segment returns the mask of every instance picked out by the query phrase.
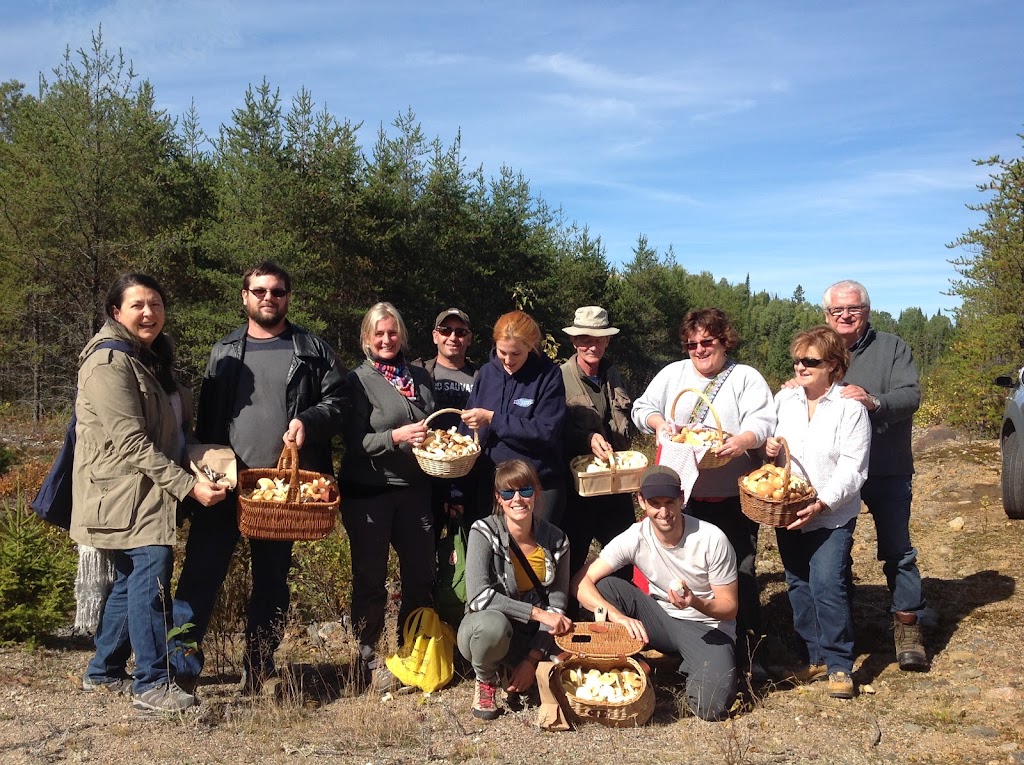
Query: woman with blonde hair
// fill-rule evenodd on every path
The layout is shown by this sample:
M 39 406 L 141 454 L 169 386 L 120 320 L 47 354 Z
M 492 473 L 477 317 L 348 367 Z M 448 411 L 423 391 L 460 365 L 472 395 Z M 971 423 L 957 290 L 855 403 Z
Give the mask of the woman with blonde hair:
M 808 682 L 828 677 L 829 696 L 847 699 L 853 697 L 854 630 L 851 609 L 852 539 L 861 504 L 860 491 L 867 477 L 871 430 L 867 409 L 859 401 L 841 396 L 842 380 L 849 366 L 849 354 L 841 338 L 832 328 L 823 325 L 798 333 L 790 346 L 797 386 L 783 389 L 774 397 L 778 420 L 774 435 L 765 442 L 768 455 L 775 458 L 781 448 L 780 437 L 785 437 L 790 453 L 793 473 L 806 478 L 817 491 L 816 501 L 798 513 L 798 519 L 785 528 L 776 529 L 778 548 L 784 567 L 794 626 L 802 642 L 800 654 L 804 664 L 793 676 L 795 680 Z
M 495 464 L 512 459 L 524 459 L 533 466 L 545 488 L 538 498 L 535 510 L 537 516 L 556 525 L 560 524 L 566 501 L 567 477 L 562 452 L 562 431 L 567 415 L 565 388 L 560 368 L 541 352 L 541 331 L 536 321 L 525 312 L 516 310 L 502 315 L 495 324 L 493 336 L 495 344 L 488 363 L 481 366 L 462 417 L 466 426 L 478 429 L 482 452 L 466 485 L 478 487 L 469 490 L 471 503 L 467 510 L 467 524 L 485 515 L 490 507 Z
M 344 427 L 345 451 L 338 480 L 343 501 L 342 518 L 350 542 L 352 571 L 351 622 L 358 638 L 362 679 L 375 690 L 388 691 L 401 685 L 377 657 L 376 646 L 383 631 L 387 598 L 386 584 L 389 547 L 394 547 L 398 558 L 402 592 L 398 621 L 399 640 L 407 616 L 416 608 L 430 605 L 434 571 L 434 535 L 429 483 L 411 451 L 423 442 L 427 431 L 423 421 L 434 408 L 432 381 L 426 370 L 406 363 L 407 331 L 398 309 L 382 301 L 368 310 L 361 324 L 360 341 L 367 360 L 347 375 L 351 390 L 351 410 Z

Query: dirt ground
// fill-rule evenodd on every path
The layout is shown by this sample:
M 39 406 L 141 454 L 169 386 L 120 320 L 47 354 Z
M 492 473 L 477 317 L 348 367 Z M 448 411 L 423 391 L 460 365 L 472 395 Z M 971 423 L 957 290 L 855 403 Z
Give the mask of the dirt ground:
M 918 434 L 913 525 L 927 597 L 937 614 L 926 636 L 933 667 L 928 674 L 905 674 L 896 669 L 887 614 L 888 596 L 874 549 L 874 531 L 868 515 L 861 516 L 855 539 L 855 615 L 858 632 L 857 698 L 849 702 L 829 699 L 823 683 L 798 689 L 775 683 L 745 696 L 746 704 L 726 723 L 706 723 L 680 713 L 678 677 L 664 668 L 656 671 L 657 705 L 652 723 L 640 729 L 611 729 L 591 724 L 573 732 L 545 733 L 533 726 L 537 710 L 529 704 L 486 725 L 475 722 L 470 713 L 472 683 L 464 680 L 431 695 L 413 694 L 388 699 L 347 694 L 342 651 L 327 628 L 312 639 L 305 626 L 297 626 L 281 653 L 290 665 L 282 699 L 241 697 L 236 691 L 237 673 L 211 677 L 199 689 L 202 705 L 182 716 L 155 716 L 134 712 L 124 697 L 76 691 L 77 680 L 91 654 L 88 646 L 57 643 L 33 650 L 17 646 L 0 647 L 0 762 L 6 763 L 354 763 L 513 763 L 650 765 L 660 763 L 1024 763 L 1024 665 L 1021 660 L 1024 602 L 1015 585 L 1024 573 L 1024 521 L 1008 522 L 1000 507 L 998 445 L 993 441 L 967 441 L 941 429 Z M 788 605 L 773 534 L 762 531 L 759 569 L 769 636 L 761 649 L 768 668 L 778 674 L 793 657 Z

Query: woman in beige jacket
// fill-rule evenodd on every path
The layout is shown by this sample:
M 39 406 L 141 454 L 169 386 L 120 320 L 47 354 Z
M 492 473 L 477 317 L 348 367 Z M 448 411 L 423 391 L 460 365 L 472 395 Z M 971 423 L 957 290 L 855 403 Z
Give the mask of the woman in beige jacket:
M 177 503 L 189 495 L 207 507 L 225 498 L 225 488 L 199 481 L 179 465 L 191 416 L 188 392 L 178 387 L 172 373 L 173 351 L 163 331 L 165 320 L 165 296 L 157 281 L 143 274 L 125 274 L 109 290 L 105 305 L 108 320 L 82 351 L 78 382 L 76 442 L 73 476 L 73 504 L 71 536 L 77 543 L 113 552 L 116 577 L 102 613 L 95 639 L 96 651 L 83 679 L 83 690 L 129 691 L 127 660 L 135 652 L 134 707 L 144 710 L 177 711 L 196 703 L 170 680 L 167 667 L 167 631 L 170 626 L 170 589 Z

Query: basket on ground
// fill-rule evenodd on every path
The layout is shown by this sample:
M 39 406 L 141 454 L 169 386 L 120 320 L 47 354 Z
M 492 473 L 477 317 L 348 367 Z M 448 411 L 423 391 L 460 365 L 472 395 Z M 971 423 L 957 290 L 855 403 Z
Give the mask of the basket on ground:
M 607 467 L 594 471 L 588 471 L 588 466 L 596 464 L 593 455 L 582 455 L 573 459 L 570 464 L 578 495 L 584 497 L 634 492 L 639 491 L 642 474 L 649 464 L 646 456 L 636 451 L 621 451 L 613 453 L 607 463 Z
M 430 441 L 424 442 L 423 447 L 413 447 L 413 454 L 422 470 L 430 476 L 445 478 L 461 478 L 469 473 L 480 453 L 478 430 L 473 429 L 473 439 L 467 450 L 460 454 L 437 454 L 429 448 Z M 456 413 L 461 414 L 463 410 L 456 408 L 443 408 L 433 413 L 424 420 L 424 424 L 429 426 L 430 421 L 438 415 L 446 413 Z M 441 438 L 440 434 L 445 431 L 434 431 L 432 436 L 435 440 Z
M 698 464 L 699 470 L 708 470 L 722 467 L 731 460 L 731 456 L 719 456 L 716 450 L 730 434 L 726 433 L 722 428 L 720 419 L 710 400 L 702 391 L 692 388 L 683 388 L 674 398 L 669 411 L 669 420 L 675 423 L 675 409 L 680 398 L 686 393 L 694 393 L 706 404 L 715 421 L 716 427 L 714 433 L 713 442 L 718 445 L 707 450 Z
M 751 479 L 766 472 L 773 473 L 771 465 L 760 468 L 738 480 L 741 509 L 745 515 L 755 521 L 769 526 L 786 527 L 798 519 L 797 513 L 814 502 L 817 497 L 815 489 L 802 479 L 792 480 L 790 451 L 786 439 L 779 438 L 785 458 L 780 481 L 783 492 L 783 498 L 777 499 L 767 496 L 761 496 L 749 486 L 756 484 Z M 770 476 L 763 476 L 762 481 L 771 480 Z
M 560 670 L 566 701 L 579 722 L 595 722 L 610 727 L 637 727 L 646 723 L 652 716 L 655 703 L 654 692 L 648 678 L 646 668 L 632 656 L 643 648 L 643 642 L 631 637 L 624 626 L 605 622 L 575 622 L 571 632 L 554 638 L 558 647 L 573 655 L 564 661 Z M 577 671 L 584 673 L 595 671 L 601 674 L 618 675 L 620 684 L 626 678 L 631 692 L 625 700 L 613 701 L 605 699 L 583 699 L 570 692 L 568 678 Z
M 240 532 L 248 538 L 274 541 L 314 541 L 325 537 L 334 531 L 340 500 L 337 486 L 333 479 L 318 472 L 298 469 L 298 450 L 293 442 L 288 442 L 283 449 L 276 468 L 265 468 L 242 470 L 238 478 L 238 524 Z M 279 480 L 288 485 L 284 501 L 276 501 L 253 496 L 261 478 L 272 481 Z M 300 488 L 303 483 L 311 484 L 319 480 L 329 481 L 328 501 L 300 501 Z

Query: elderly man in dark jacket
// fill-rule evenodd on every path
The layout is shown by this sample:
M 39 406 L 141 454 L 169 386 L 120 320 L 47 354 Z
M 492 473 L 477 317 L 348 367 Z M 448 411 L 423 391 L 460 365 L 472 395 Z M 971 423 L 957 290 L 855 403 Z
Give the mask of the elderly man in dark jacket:
M 565 387 L 568 413 L 563 438 L 567 461 L 584 454 L 606 460 L 613 452 L 629 449 L 634 430 L 630 417 L 632 401 L 618 370 L 605 355 L 611 338 L 620 331 L 610 323 L 608 312 L 600 306 L 584 306 L 575 311 L 573 324 L 563 329 L 570 337 L 577 352 L 561 366 Z M 570 570 L 573 575 L 585 564 L 591 543 L 595 539 L 603 546 L 635 522 L 635 512 L 631 493 L 581 497 L 573 487 L 568 493 L 565 526 L 570 545 Z
M 828 323 L 843 339 L 852 358 L 841 396 L 860 401 L 868 410 L 872 428 L 872 437 L 867 480 L 862 489 L 862 498 L 872 515 L 876 527 L 877 551 L 893 599 L 892 606 L 895 649 L 900 670 L 925 672 L 929 666 L 919 621 L 926 604 L 922 593 L 920 573 L 916 564 L 917 552 L 911 542 L 909 526 L 912 496 L 913 460 L 911 446 L 912 418 L 920 404 L 920 388 L 911 350 L 903 340 L 895 335 L 878 331 L 870 326 L 870 300 L 866 289 L 858 282 L 847 280 L 832 285 L 824 293 L 823 305 Z
M 297 444 L 301 468 L 334 475 L 330 440 L 341 432 L 343 411 L 347 404 L 347 382 L 328 343 L 286 319 L 291 291 L 289 274 L 276 263 L 265 261 L 244 274 L 241 296 L 248 322 L 219 341 L 213 347 L 202 383 L 198 409 L 197 436 L 204 443 L 230 444 L 238 459 L 238 470 L 276 466 L 284 440 Z M 198 512 L 192 517 L 184 564 L 174 599 L 175 625 L 194 624 L 181 639 L 201 643 L 239 536 L 235 502 L 228 501 L 214 509 Z M 288 575 L 291 564 L 292 542 L 252 539 L 250 545 L 253 586 L 247 609 L 244 687 L 256 691 L 274 671 L 273 655 L 281 639 L 289 603 Z M 177 680 L 184 687 L 193 686 L 203 666 L 203 654 L 182 649 L 171 652 Z

